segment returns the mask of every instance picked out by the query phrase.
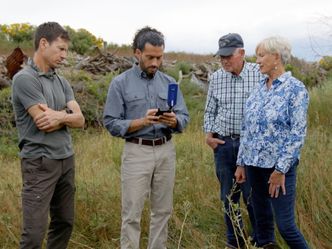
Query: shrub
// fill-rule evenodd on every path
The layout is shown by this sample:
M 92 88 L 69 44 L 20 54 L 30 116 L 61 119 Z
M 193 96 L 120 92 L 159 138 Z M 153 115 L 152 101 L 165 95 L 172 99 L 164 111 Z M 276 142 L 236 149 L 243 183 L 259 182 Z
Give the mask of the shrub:
M 319 62 L 319 66 L 325 70 L 327 71 L 331 71 L 332 69 L 332 56 L 324 56 L 324 58 L 323 56 Z
M 285 67 L 286 71 L 291 71 L 293 76 L 300 80 L 301 81 L 309 88 L 311 88 L 318 85 L 326 79 L 326 75 L 321 71 L 319 67 L 318 67 L 314 64 L 297 65 L 296 63 L 290 63 L 292 64 L 287 64 Z
M 160 69 L 168 75 L 172 77 L 177 81 L 178 81 L 179 77 L 179 70 L 177 68 L 173 67 L 169 67 L 165 68 Z
M 206 93 L 202 88 L 197 85 L 192 83 L 189 79 L 184 79 L 180 85 L 181 89 L 181 90 L 184 96 L 186 105 L 190 113 L 191 114 L 195 114 L 204 112 L 204 105 L 206 97 Z
M 162 71 L 164 72 L 175 79 L 177 82 L 179 79 L 179 73 L 181 69 L 183 75 L 189 74 L 192 70 L 192 65 L 188 62 L 182 61 L 178 61 L 174 66 L 163 68 Z
M 2 132 L 3 130 L 4 129 L 9 129 L 13 126 L 14 122 L 14 115 L 12 110 L 11 97 L 11 88 L 6 88 L 0 91 L 0 127 Z
M 191 64 L 187 62 L 181 61 L 179 62 L 177 62 L 175 68 L 179 71 L 181 70 L 183 74 L 189 74 L 191 72 L 192 68 Z
M 35 32 L 36 27 L 31 25 L 28 23 L 13 23 L 15 24 L 5 25 L 0 25 L 1 31 L 7 37 L 8 41 L 10 41 L 19 44 L 23 42 L 32 42 L 33 37 L 33 33 Z
M 86 126 L 90 126 L 97 127 L 103 125 L 103 113 L 104 105 L 106 101 L 107 94 L 110 83 L 113 78 L 118 73 L 109 73 L 103 76 L 96 80 L 89 80 L 84 82 L 80 82 L 83 86 L 75 92 L 75 97 L 80 106 L 83 113 L 85 117 L 86 122 Z M 74 90 L 75 88 L 75 82 L 74 84 Z
M 15 119 L 12 107 L 11 100 L 11 88 L 6 88 L 0 91 L 0 154 L 6 156 L 15 156 L 18 151 L 16 146 L 18 141 L 17 134 L 15 127 Z
M 84 29 L 78 29 L 77 31 L 68 26 L 65 26 L 65 28 L 69 34 L 71 39 L 70 49 L 82 55 L 86 53 L 90 48 L 94 46 L 101 47 L 103 46 L 103 41 L 101 38 L 97 38 L 92 34 L 88 31 Z

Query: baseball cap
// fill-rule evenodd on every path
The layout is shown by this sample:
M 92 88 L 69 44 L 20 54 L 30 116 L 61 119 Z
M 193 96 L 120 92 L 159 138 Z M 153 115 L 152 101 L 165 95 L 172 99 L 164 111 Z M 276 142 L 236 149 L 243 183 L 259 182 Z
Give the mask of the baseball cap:
M 230 33 L 228 34 L 223 36 L 219 39 L 218 46 L 219 44 L 219 49 L 215 55 L 213 56 L 218 56 L 216 55 L 223 56 L 228 56 L 232 55 L 236 48 L 243 48 L 244 44 L 243 45 L 243 41 L 240 35 L 236 33 Z

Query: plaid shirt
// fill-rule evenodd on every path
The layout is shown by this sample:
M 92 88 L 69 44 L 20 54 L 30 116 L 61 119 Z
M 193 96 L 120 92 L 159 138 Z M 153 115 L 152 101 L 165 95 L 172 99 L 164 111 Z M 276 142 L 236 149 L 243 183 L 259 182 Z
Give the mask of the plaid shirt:
M 206 132 L 217 133 L 223 136 L 228 136 L 234 134 L 240 134 L 241 130 L 241 124 L 243 117 L 243 113 L 246 100 L 254 86 L 259 83 L 263 76 L 260 72 L 258 64 L 245 62 L 242 72 L 237 76 L 232 74 L 221 69 L 212 74 L 210 81 L 204 117 L 204 131 Z

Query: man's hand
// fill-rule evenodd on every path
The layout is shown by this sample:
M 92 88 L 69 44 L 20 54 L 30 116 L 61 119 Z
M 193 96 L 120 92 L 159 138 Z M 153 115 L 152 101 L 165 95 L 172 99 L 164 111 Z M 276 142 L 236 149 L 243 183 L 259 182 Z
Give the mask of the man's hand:
M 237 166 L 237 167 L 236 171 L 234 175 L 235 175 L 236 182 L 239 183 L 244 183 L 246 180 L 245 168 L 242 166 Z
M 285 179 L 285 174 L 282 173 L 275 170 L 274 170 L 272 174 L 271 174 L 268 182 L 269 184 L 269 193 L 272 198 L 278 198 L 280 190 L 280 187 L 284 196 L 286 194 Z
M 143 121 L 143 125 L 144 127 L 147 126 L 154 124 L 157 124 L 158 122 L 159 117 L 154 115 L 157 113 L 158 109 L 148 109 L 145 115 L 142 120 Z
M 218 138 L 214 138 L 212 133 L 207 133 L 206 138 L 206 144 L 209 146 L 213 149 L 215 149 L 218 145 L 219 144 L 224 144 L 225 142 L 225 141 Z
M 148 109 L 144 117 L 139 119 L 136 119 L 131 122 L 127 132 L 129 133 L 134 132 L 138 130 L 142 129 L 147 126 L 158 123 L 159 117 L 155 115 L 158 110 L 159 109 Z
M 172 128 L 176 128 L 177 124 L 176 114 L 173 112 L 166 112 L 162 115 L 158 116 L 159 119 L 158 120 L 159 122 L 164 124 Z
M 43 112 L 36 116 L 35 115 L 34 121 L 39 130 L 41 130 L 47 132 L 51 132 L 58 129 L 64 125 L 63 122 L 66 115 L 66 111 L 55 111 L 52 109 L 47 107 L 47 105 L 43 104 L 38 104 L 38 108 Z

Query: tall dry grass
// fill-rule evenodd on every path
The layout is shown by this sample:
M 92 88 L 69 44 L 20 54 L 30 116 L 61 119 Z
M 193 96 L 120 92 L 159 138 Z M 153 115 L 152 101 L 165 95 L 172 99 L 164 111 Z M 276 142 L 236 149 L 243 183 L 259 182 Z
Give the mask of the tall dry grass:
M 225 248 L 225 230 L 222 211 L 222 206 L 219 200 L 219 187 L 215 176 L 212 151 L 205 145 L 202 129 L 202 120 L 204 104 L 204 94 L 188 85 L 183 85 L 188 105 L 191 111 L 191 123 L 184 133 L 174 137 L 177 153 L 177 171 L 174 194 L 174 211 L 169 224 L 169 233 L 168 248 L 209 249 Z M 120 202 L 120 161 L 123 141 L 112 137 L 104 130 L 87 130 L 74 133 L 74 137 L 76 156 L 76 215 L 75 226 L 69 248 L 82 249 L 89 248 L 100 249 L 119 248 L 120 242 L 121 211 Z M 332 248 L 332 185 L 331 181 L 332 175 L 332 137 L 331 132 L 332 81 L 328 81 L 324 88 L 315 89 L 310 92 L 311 102 L 309 113 L 310 126 L 298 171 L 297 197 L 296 204 L 297 223 L 310 245 L 314 249 L 325 249 Z M 20 188 L 21 184 L 20 168 L 18 158 L 11 158 L 0 156 L 0 248 L 13 249 L 18 247 L 21 222 Z M 141 248 L 146 248 L 148 238 L 149 206 L 147 202 L 142 218 L 142 233 Z M 278 236 L 278 242 L 282 248 L 287 248 L 282 239 Z M 243 212 L 247 224 L 248 220 L 247 214 Z

